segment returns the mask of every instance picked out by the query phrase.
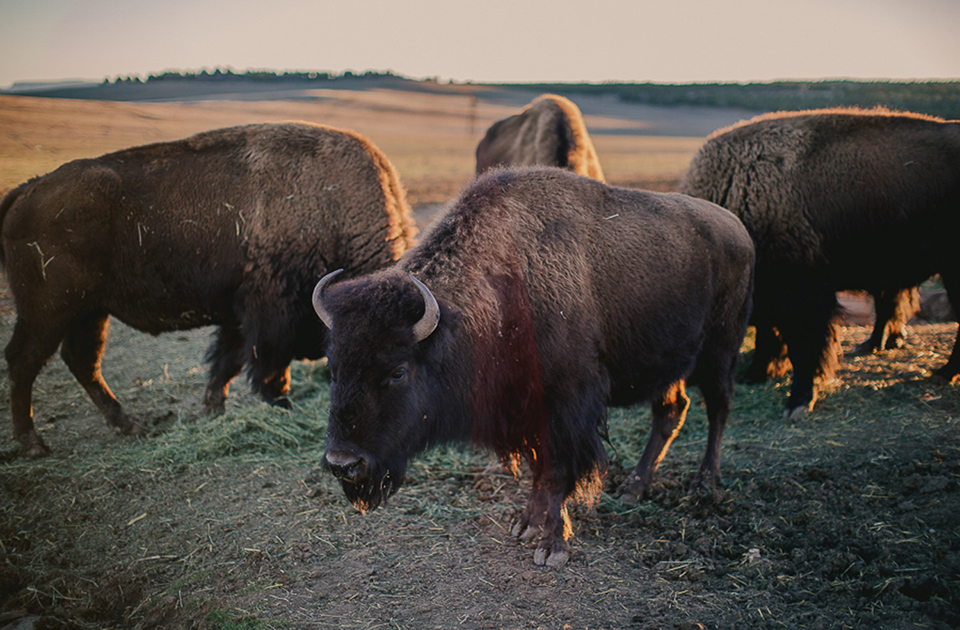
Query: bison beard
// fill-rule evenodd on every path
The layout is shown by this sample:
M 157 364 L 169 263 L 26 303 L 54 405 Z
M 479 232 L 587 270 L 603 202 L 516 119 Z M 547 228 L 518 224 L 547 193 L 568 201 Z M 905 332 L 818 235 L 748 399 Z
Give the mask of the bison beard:
M 557 566 L 568 560 L 571 530 L 566 501 L 597 498 L 607 460 L 597 429 L 605 420 L 605 404 L 629 405 L 646 400 L 654 402 L 653 429 L 643 456 L 621 491 L 631 496 L 648 494 L 655 469 L 682 424 L 688 403 L 682 382 L 692 373 L 704 394 L 710 426 L 706 452 L 692 488 L 713 488 L 719 481 L 720 442 L 733 391 L 733 369 L 746 324 L 752 280 L 753 249 L 748 234 L 732 215 L 714 205 L 685 197 L 619 189 L 558 169 L 494 171 L 474 181 L 419 245 L 391 269 L 340 283 L 327 275 L 314 290 L 314 309 L 331 330 L 328 359 L 333 379 L 325 465 L 339 479 L 348 498 L 360 509 L 374 509 L 402 484 L 407 459 L 436 444 L 463 440 L 493 449 L 512 471 L 525 461 L 534 476 L 527 504 L 511 532 L 522 538 L 540 536 L 534 556 L 535 564 Z

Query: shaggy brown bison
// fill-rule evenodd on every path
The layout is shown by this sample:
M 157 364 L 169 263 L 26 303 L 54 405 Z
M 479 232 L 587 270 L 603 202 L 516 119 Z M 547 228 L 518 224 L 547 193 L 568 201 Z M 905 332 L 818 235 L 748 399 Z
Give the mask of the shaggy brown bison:
M 537 98 L 517 114 L 494 123 L 488 130 L 476 149 L 476 171 L 478 175 L 496 166 L 554 166 L 568 169 L 581 175 L 604 181 L 604 177 L 596 151 L 590 139 L 579 108 L 571 101 L 561 96 L 545 94 Z
M 494 450 L 514 470 L 524 459 L 533 472 L 532 493 L 512 534 L 526 538 L 542 533 L 534 558 L 537 564 L 559 565 L 567 561 L 570 530 L 567 499 L 595 497 L 607 459 L 598 431 L 605 422 L 605 406 L 653 401 L 653 429 L 639 462 L 620 490 L 639 497 L 648 492 L 655 469 L 684 420 L 689 402 L 684 383 L 692 376 L 704 394 L 709 422 L 708 445 L 693 487 L 712 487 L 720 478 L 720 444 L 733 393 L 733 369 L 748 320 L 754 248 L 747 232 L 732 214 L 710 203 L 684 196 L 615 188 L 558 168 L 515 171 L 494 170 L 471 183 L 425 237 L 395 265 L 376 274 L 336 283 L 326 276 L 314 291 L 314 307 L 331 330 L 328 360 L 333 377 L 325 465 L 338 477 L 347 497 L 360 509 L 374 509 L 403 484 L 407 459 L 430 446 L 449 441 L 468 441 Z
M 13 428 L 24 454 L 37 457 L 50 451 L 36 432 L 32 417 L 32 385 L 41 368 L 62 343 L 62 358 L 111 425 L 126 433 L 143 431 L 140 423 L 120 406 L 101 376 L 100 365 L 110 315 L 139 330 L 153 334 L 208 325 L 220 326 L 208 355 L 211 367 L 203 404 L 209 411 L 222 411 L 230 382 L 246 366 L 253 389 L 265 400 L 285 406 L 291 359 L 322 357 L 326 331 L 311 310 L 310 295 L 318 279 L 330 269 L 345 268 L 350 275 L 373 271 L 394 262 L 411 244 L 416 231 L 396 172 L 381 151 L 359 135 L 322 126 L 290 123 L 254 125 L 215 130 L 178 141 L 132 148 L 96 158 L 72 161 L 11 191 L 0 204 L 2 256 L 19 315 L 6 352 L 10 375 Z
M 839 109 L 765 115 L 714 133 L 697 153 L 679 185 L 681 191 L 722 205 L 739 216 L 755 241 L 757 256 L 754 321 L 757 328 L 757 357 L 776 356 L 780 340 L 785 343 L 794 371 L 792 390 L 786 404 L 787 415 L 800 415 L 815 402 L 814 378 L 832 376 L 838 356 L 835 341 L 836 290 L 864 289 L 874 293 L 904 290 L 939 272 L 949 293 L 960 295 L 960 254 L 955 242 L 960 222 L 960 124 L 920 115 L 879 110 Z M 960 355 L 955 347 L 950 359 L 936 374 L 950 380 L 960 369 Z M 754 363 L 750 371 L 762 378 L 765 366 Z

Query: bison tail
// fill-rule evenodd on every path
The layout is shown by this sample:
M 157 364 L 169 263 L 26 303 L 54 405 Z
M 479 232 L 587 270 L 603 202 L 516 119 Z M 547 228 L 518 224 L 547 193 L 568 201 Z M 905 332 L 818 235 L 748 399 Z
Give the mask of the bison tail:
M 3 238 L 2 229 L 5 218 L 8 212 L 22 192 L 24 186 L 18 186 L 6 194 L 0 202 L 0 267 L 5 267 L 5 254 L 3 250 Z

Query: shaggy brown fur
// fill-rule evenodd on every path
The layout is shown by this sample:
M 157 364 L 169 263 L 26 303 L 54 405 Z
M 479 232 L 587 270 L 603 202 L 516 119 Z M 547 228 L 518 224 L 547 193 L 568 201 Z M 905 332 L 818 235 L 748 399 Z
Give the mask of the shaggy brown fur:
M 25 454 L 37 456 L 49 450 L 35 431 L 32 416 L 32 386 L 36 375 L 62 342 L 62 358 L 111 425 L 124 432 L 139 432 L 143 426 L 123 409 L 102 379 L 100 365 L 110 314 L 136 329 L 153 334 L 208 325 L 220 326 L 209 354 L 211 369 L 203 404 L 211 411 L 222 411 L 229 384 L 246 364 L 253 389 L 271 403 L 286 404 L 290 360 L 322 357 L 326 331 L 311 312 L 310 295 L 317 280 L 330 269 L 344 267 L 352 276 L 387 266 L 411 246 L 416 232 L 398 175 L 384 155 L 363 136 L 322 126 L 292 123 L 219 129 L 174 142 L 137 147 L 91 159 L 72 161 L 11 191 L 0 204 L 2 256 L 19 314 L 7 351 L 14 433 Z
M 837 289 L 865 289 L 875 294 L 906 289 L 940 271 L 948 290 L 960 295 L 960 255 L 955 242 L 960 224 L 960 124 L 922 115 L 879 110 L 837 109 L 767 114 L 715 132 L 698 152 L 681 182 L 680 191 L 712 201 L 732 210 L 748 228 L 758 249 L 754 320 L 758 335 L 757 356 L 777 357 L 777 333 L 786 344 L 794 371 L 793 388 L 786 407 L 789 413 L 811 407 L 815 398 L 813 381 L 817 373 L 831 377 L 837 361 L 835 325 Z M 939 374 L 949 379 L 959 371 L 960 357 L 956 350 Z M 766 365 L 753 365 L 751 371 L 762 373 Z
M 604 175 L 595 149 L 588 133 L 579 108 L 570 100 L 561 96 L 545 94 L 537 98 L 517 114 L 494 123 L 488 130 L 476 149 L 476 171 L 478 175 L 496 166 L 553 166 L 565 168 L 581 175 L 604 181 Z
M 570 531 L 565 503 L 579 494 L 595 497 L 607 458 L 597 430 L 604 424 L 606 406 L 652 402 L 653 426 L 641 459 L 620 490 L 633 498 L 649 492 L 655 470 L 683 422 L 689 404 L 683 381 L 692 377 L 703 392 L 709 423 L 707 447 L 691 488 L 714 487 L 720 480 L 720 444 L 733 393 L 733 371 L 748 319 L 754 250 L 748 233 L 732 214 L 714 205 L 685 196 L 616 188 L 557 168 L 490 171 L 470 184 L 420 243 L 391 268 L 369 276 L 319 287 L 313 299 L 319 313 L 332 327 L 328 361 L 333 377 L 325 461 L 352 502 L 363 510 L 377 507 L 402 485 L 408 459 L 429 446 L 448 441 L 468 441 L 495 450 L 509 467 L 524 459 L 534 474 L 528 505 L 512 532 L 519 537 L 540 535 L 534 562 L 556 566 L 566 561 Z M 431 325 L 418 337 L 422 321 Z

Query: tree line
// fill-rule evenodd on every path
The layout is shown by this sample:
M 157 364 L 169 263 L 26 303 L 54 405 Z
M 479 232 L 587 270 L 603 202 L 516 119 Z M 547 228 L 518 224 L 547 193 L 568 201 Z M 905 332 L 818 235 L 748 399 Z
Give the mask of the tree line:
M 960 119 L 960 81 L 895 82 L 881 81 L 826 80 L 822 81 L 783 81 L 764 83 L 713 83 L 691 84 L 619 83 L 585 84 L 545 83 L 532 86 L 541 91 L 571 94 L 613 94 L 626 102 L 668 106 L 679 105 L 738 108 L 755 111 L 799 110 L 832 107 L 855 106 L 866 108 L 881 106 L 891 109 L 924 113 L 949 119 Z
M 461 83 L 466 86 L 478 85 L 552 92 L 573 97 L 578 94 L 602 95 L 613 94 L 624 102 L 668 106 L 692 106 L 737 108 L 754 111 L 796 110 L 848 106 L 868 108 L 880 106 L 895 110 L 919 112 L 951 119 L 960 119 L 960 81 L 879 81 L 826 80 L 822 81 L 780 81 L 761 83 L 706 83 L 672 84 L 615 82 L 591 83 Z M 316 71 L 276 72 L 268 70 L 251 70 L 243 72 L 217 69 L 212 71 L 188 72 L 165 72 L 148 76 L 145 83 L 184 81 L 303 82 L 324 82 L 345 79 L 394 77 L 406 79 L 389 71 L 377 71 L 332 73 Z M 113 79 L 112 83 L 144 83 L 138 76 Z

